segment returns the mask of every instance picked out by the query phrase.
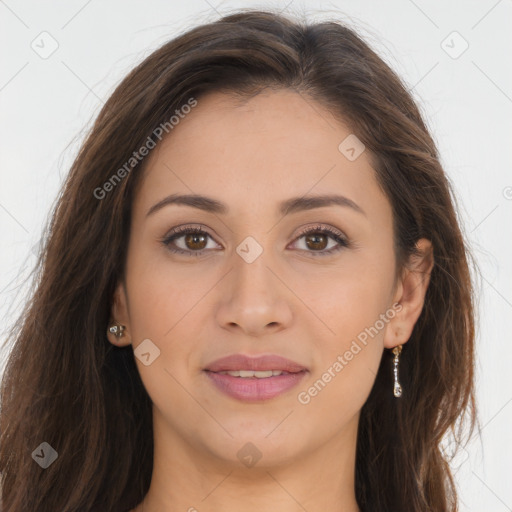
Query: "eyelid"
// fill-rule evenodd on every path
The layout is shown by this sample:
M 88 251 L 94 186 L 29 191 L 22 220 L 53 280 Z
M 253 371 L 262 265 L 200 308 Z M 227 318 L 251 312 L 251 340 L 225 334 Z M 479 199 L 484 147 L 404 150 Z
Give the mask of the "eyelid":
M 339 230 L 328 225 L 318 224 L 317 224 L 303 228 L 295 235 L 295 238 L 299 238 L 307 234 L 318 231 L 321 232 L 327 232 L 331 234 L 335 235 L 346 240 L 347 238 L 342 231 Z

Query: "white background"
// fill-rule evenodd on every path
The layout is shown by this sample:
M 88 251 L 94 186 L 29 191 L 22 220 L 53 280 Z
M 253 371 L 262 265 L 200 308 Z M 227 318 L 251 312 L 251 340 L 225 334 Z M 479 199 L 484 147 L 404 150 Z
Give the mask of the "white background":
M 328 15 L 346 21 L 357 30 L 406 81 L 425 114 L 441 153 L 443 163 L 457 193 L 462 222 L 483 276 L 479 288 L 480 323 L 477 338 L 477 382 L 482 438 L 475 437 L 458 461 L 456 477 L 462 497 L 462 511 L 504 512 L 512 509 L 512 451 L 510 437 L 512 421 L 512 345 L 509 333 L 512 329 L 512 301 L 511 270 L 512 252 L 511 222 L 512 205 L 511 140 L 512 124 L 512 29 L 512 0 L 453 1 L 397 0 L 383 2 L 341 0 L 333 2 L 291 0 L 268 2 L 221 2 L 209 0 L 127 2 L 119 0 L 24 1 L 0 0 L 0 43 L 2 62 L 0 73 L 0 244 L 0 342 L 5 341 L 5 332 L 17 314 L 27 288 L 23 283 L 35 262 L 33 251 L 62 181 L 78 149 L 84 133 L 113 89 L 134 65 L 167 40 L 197 24 L 211 21 L 237 7 L 276 7 L 320 20 Z M 31 48 L 44 38 L 48 49 L 52 38 L 59 44 L 57 50 L 44 60 Z M 464 39 L 470 46 L 457 58 L 451 58 L 463 49 Z M 0 354 L 0 373 L 7 354 Z M 51 36 L 40 36 L 46 30 Z

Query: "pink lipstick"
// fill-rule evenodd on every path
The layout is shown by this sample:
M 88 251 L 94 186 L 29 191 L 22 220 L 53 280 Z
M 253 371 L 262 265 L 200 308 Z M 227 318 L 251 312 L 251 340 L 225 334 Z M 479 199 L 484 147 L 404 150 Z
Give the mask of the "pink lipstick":
M 309 371 L 306 367 L 288 359 L 275 355 L 267 355 L 256 357 L 249 357 L 242 354 L 236 354 L 216 360 L 203 369 L 209 379 L 220 391 L 233 398 L 243 401 L 251 402 L 268 400 L 286 392 L 298 384 Z

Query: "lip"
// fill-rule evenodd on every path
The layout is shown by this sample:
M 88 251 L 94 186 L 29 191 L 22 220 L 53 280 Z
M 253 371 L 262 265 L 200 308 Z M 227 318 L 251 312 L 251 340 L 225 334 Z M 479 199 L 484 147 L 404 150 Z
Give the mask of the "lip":
M 262 371 L 269 370 L 279 370 L 291 373 L 301 372 L 308 369 L 294 361 L 274 354 L 251 357 L 240 354 L 234 354 L 229 356 L 218 359 L 208 365 L 203 369 L 213 372 L 227 371 L 244 370 Z
M 269 400 L 286 392 L 297 385 L 308 373 L 308 369 L 298 363 L 276 355 L 267 355 L 256 357 L 249 357 L 242 354 L 235 354 L 217 360 L 207 366 L 203 371 L 218 390 L 231 397 L 241 401 L 250 402 Z M 264 378 L 247 378 L 235 377 L 225 374 L 218 373 L 219 371 L 251 370 L 255 371 L 276 370 L 287 372 L 281 375 Z

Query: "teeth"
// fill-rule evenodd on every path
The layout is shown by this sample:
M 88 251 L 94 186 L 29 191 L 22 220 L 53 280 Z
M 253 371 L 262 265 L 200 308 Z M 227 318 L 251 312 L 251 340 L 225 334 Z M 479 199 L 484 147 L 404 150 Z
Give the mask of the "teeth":
M 241 370 L 237 371 L 223 371 L 218 373 L 222 374 L 226 374 L 234 377 L 249 378 L 255 377 L 258 378 L 266 378 L 280 375 L 288 372 L 284 372 L 280 370 L 255 371 L 248 370 Z

